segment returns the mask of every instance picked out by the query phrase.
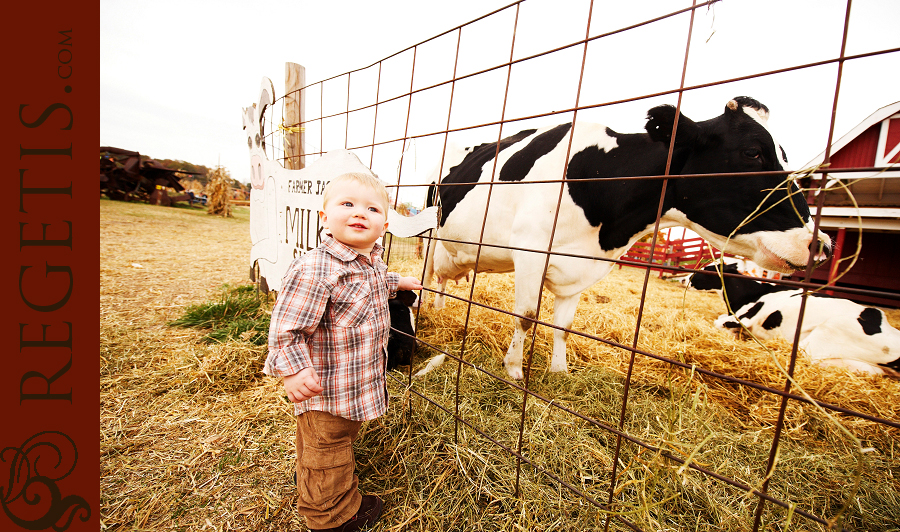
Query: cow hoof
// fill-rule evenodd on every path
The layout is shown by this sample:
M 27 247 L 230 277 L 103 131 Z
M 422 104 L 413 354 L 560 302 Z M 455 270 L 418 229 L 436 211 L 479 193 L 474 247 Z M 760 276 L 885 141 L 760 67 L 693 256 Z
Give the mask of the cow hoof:
M 568 373 L 568 370 L 566 365 L 557 366 L 555 365 L 551 365 L 549 371 L 553 373 Z
M 521 367 L 513 366 L 506 366 L 507 373 L 511 379 L 516 380 L 522 380 L 524 377 L 523 371 Z
M 510 378 L 514 380 L 523 380 L 524 376 L 523 372 L 521 368 L 507 368 L 507 372 Z

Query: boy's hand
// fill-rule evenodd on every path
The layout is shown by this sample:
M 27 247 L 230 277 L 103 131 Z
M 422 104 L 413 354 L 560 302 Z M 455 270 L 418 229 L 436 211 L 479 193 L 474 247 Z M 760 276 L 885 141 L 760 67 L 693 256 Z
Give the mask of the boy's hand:
M 398 286 L 398 290 L 419 290 L 423 289 L 423 286 L 417 277 L 401 277 Z
M 298 373 L 290 376 L 284 377 L 283 381 L 285 390 L 290 401 L 298 403 L 319 395 L 324 390 L 320 383 L 320 378 L 316 373 L 312 367 L 306 367 Z

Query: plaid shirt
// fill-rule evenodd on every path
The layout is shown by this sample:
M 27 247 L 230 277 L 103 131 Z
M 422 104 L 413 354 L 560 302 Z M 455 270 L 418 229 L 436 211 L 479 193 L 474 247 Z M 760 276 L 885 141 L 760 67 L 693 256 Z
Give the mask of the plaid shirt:
M 293 261 L 285 275 L 272 313 L 269 335 L 269 350 L 264 369 L 264 374 L 280 377 L 292 375 L 312 366 L 321 379 L 322 394 L 294 405 L 295 416 L 310 410 L 324 411 L 343 418 L 358 421 L 371 420 L 384 414 L 388 406 L 385 375 L 387 342 L 390 328 L 388 298 L 396 296 L 400 275 L 389 271 L 381 259 L 382 247 L 376 244 L 368 258 L 328 236 L 316 249 Z

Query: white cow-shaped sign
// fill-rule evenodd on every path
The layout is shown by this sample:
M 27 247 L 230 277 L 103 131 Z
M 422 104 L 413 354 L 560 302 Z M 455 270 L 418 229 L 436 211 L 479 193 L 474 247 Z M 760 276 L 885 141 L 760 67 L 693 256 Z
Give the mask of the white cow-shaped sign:
M 282 279 L 292 260 L 317 247 L 325 234 L 317 212 L 322 210 L 322 196 L 326 184 L 339 175 L 350 172 L 372 173 L 351 151 L 337 150 L 328 152 L 305 168 L 298 170 L 285 169 L 281 164 L 268 158 L 265 149 L 265 134 L 263 128 L 263 118 L 266 107 L 274 103 L 274 89 L 271 80 L 264 77 L 261 84 L 258 102 L 242 110 L 243 128 L 247 138 L 251 167 L 250 215 L 251 249 L 250 255 L 251 279 L 255 281 L 257 273 L 263 291 L 279 291 Z M 412 217 L 406 217 L 391 209 L 388 213 L 388 232 L 399 237 L 417 236 L 437 226 L 437 207 L 431 207 Z

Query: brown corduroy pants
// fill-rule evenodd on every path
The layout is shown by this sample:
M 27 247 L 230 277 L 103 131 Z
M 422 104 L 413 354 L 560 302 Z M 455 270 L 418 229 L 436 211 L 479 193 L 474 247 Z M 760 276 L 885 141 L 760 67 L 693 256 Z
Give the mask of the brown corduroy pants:
M 296 439 L 297 462 L 298 514 L 306 517 L 309 529 L 326 529 L 339 526 L 354 516 L 360 507 L 362 497 L 358 489 L 358 478 L 355 472 L 355 460 L 352 445 L 356 438 L 362 422 L 348 420 L 325 412 L 309 411 L 298 416 Z

